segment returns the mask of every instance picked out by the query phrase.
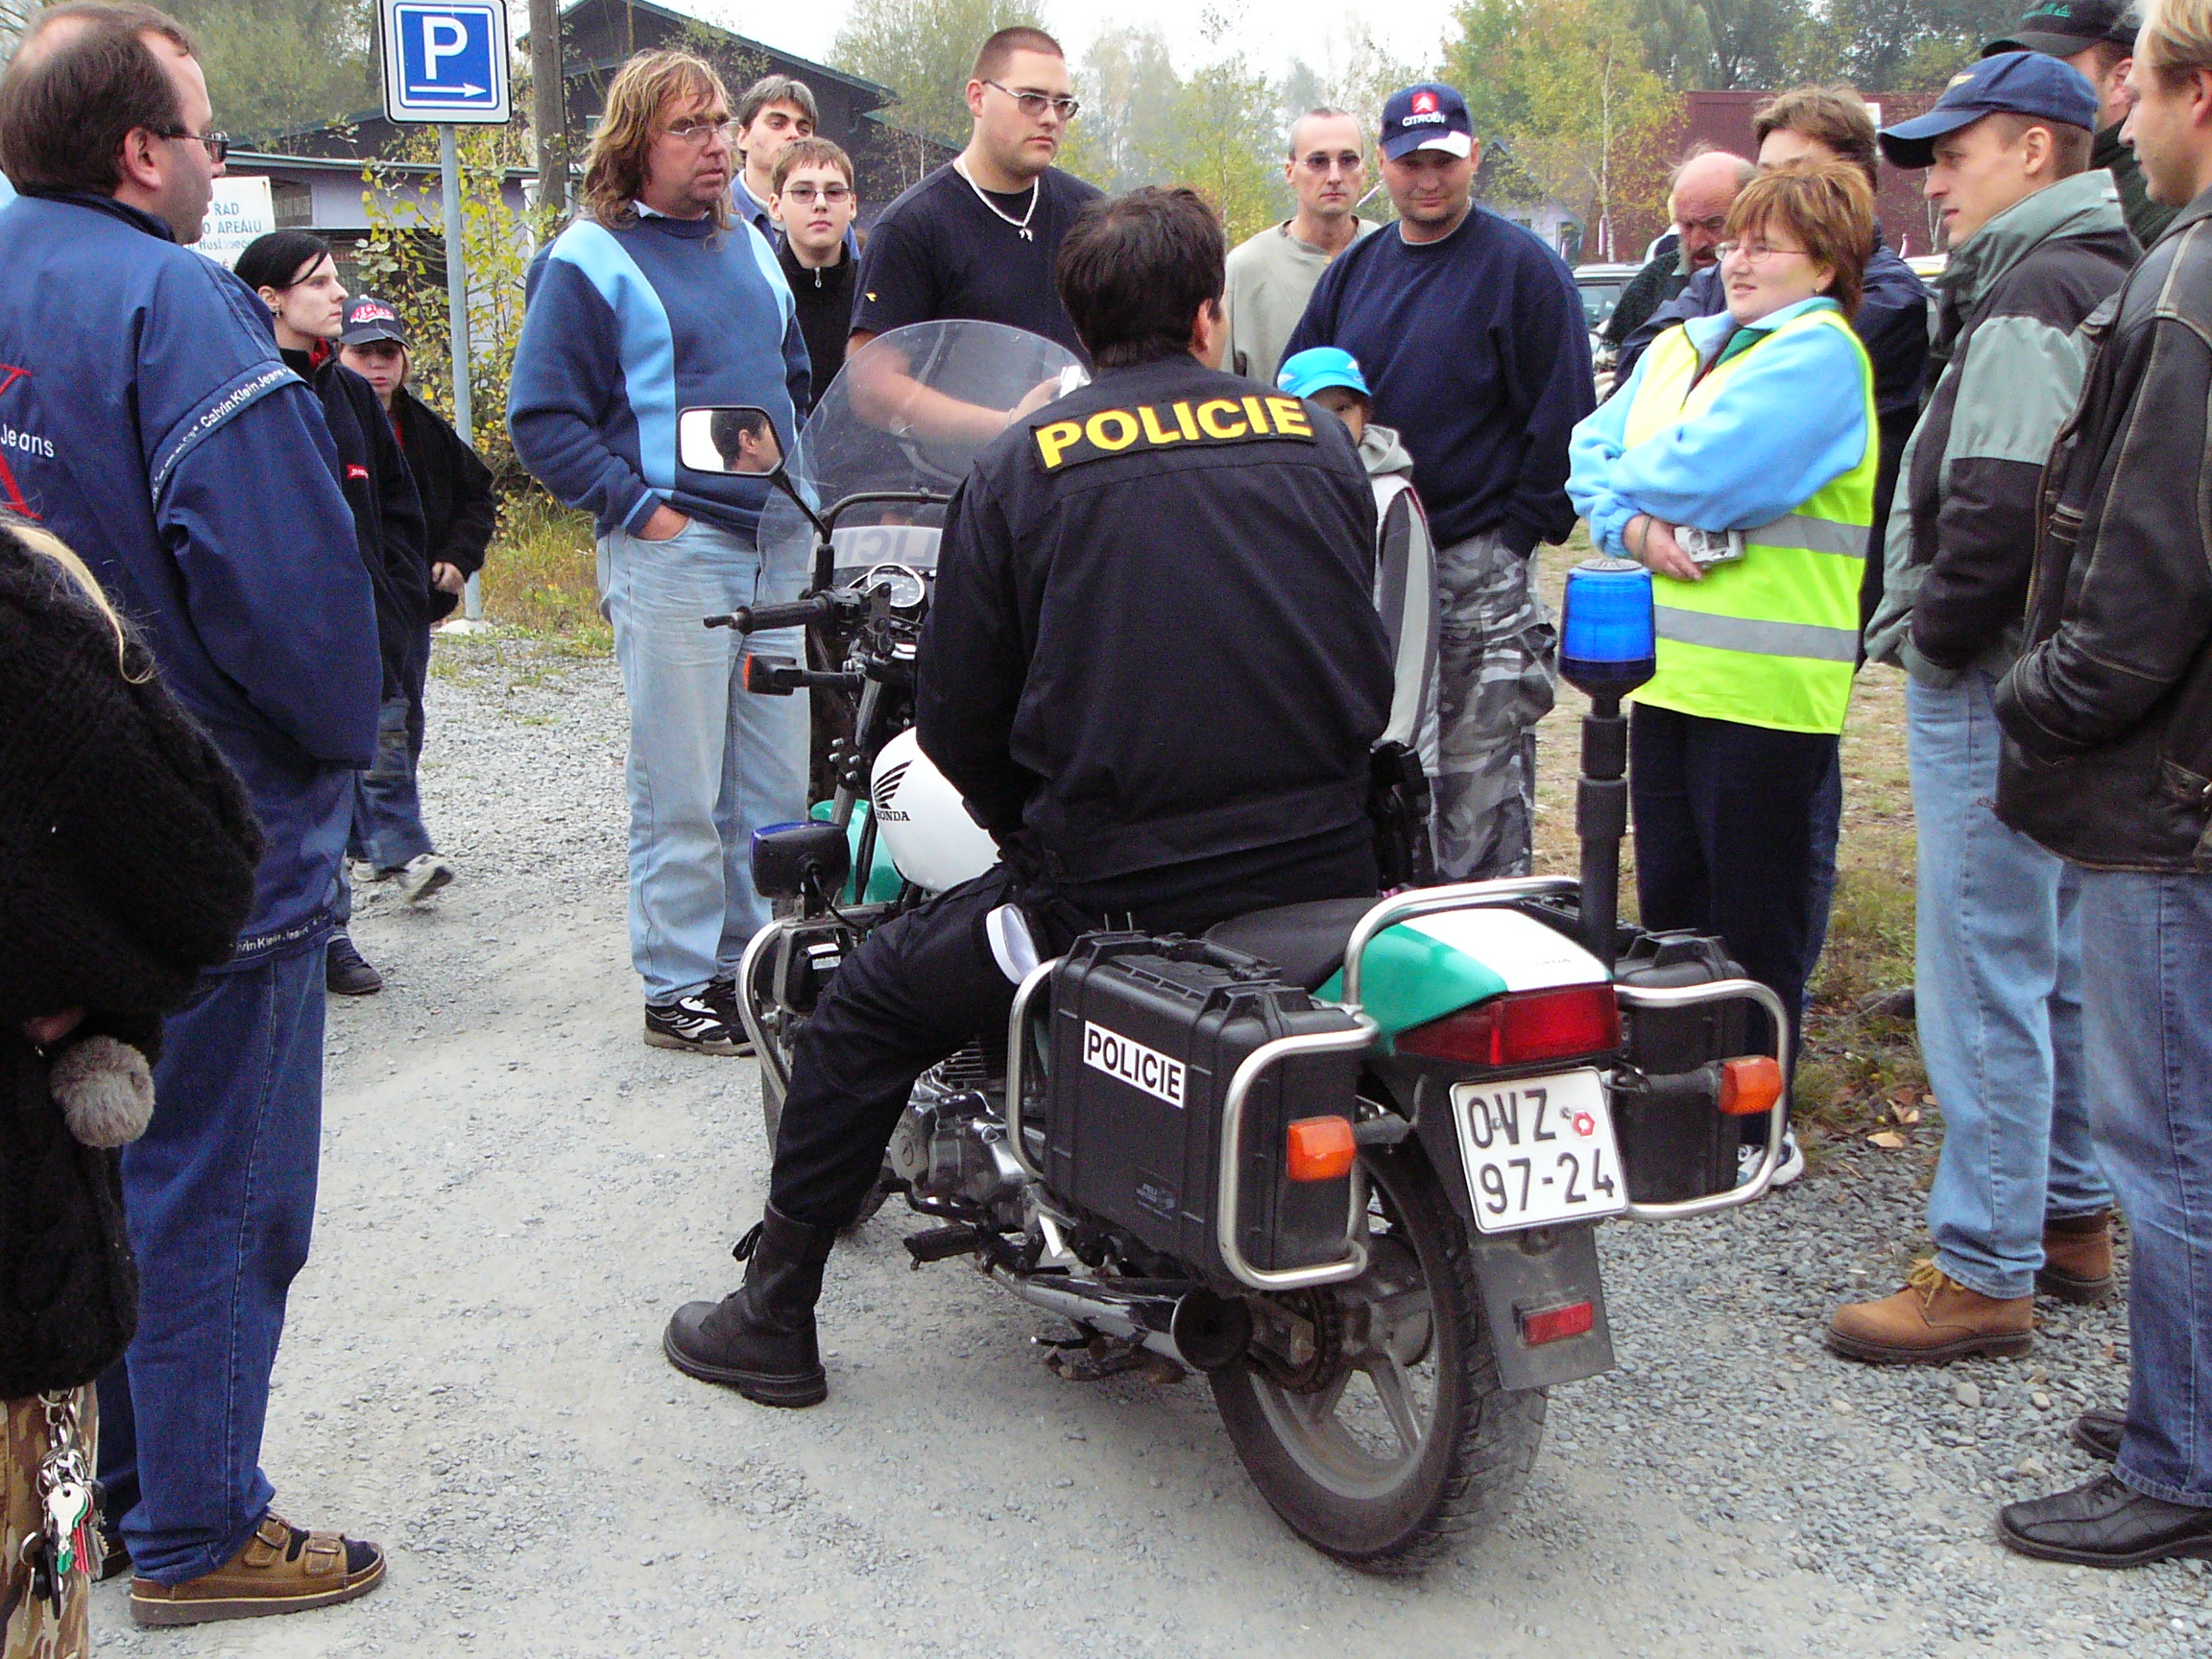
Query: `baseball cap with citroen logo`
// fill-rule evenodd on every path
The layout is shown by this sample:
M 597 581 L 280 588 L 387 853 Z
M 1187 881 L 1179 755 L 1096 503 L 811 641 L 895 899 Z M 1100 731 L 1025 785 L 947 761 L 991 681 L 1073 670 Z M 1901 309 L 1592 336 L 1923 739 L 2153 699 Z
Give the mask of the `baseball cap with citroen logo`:
M 1392 94 L 1383 107 L 1379 146 L 1386 158 L 1398 160 L 1417 150 L 1430 149 L 1463 157 L 1470 155 L 1473 147 L 1472 121 L 1464 99 L 1456 89 L 1439 83 L 1424 83 L 1406 87 Z

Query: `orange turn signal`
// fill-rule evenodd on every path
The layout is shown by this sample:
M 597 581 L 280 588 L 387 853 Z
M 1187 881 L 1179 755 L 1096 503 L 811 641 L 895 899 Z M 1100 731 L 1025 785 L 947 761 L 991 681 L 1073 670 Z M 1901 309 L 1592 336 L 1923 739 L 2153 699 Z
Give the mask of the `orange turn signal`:
M 1719 1109 L 1724 1116 L 1752 1117 L 1767 1114 L 1782 1093 L 1783 1079 L 1778 1061 L 1770 1056 L 1735 1057 L 1722 1062 Z
M 1314 1182 L 1339 1179 L 1349 1174 L 1357 1154 L 1352 1122 L 1343 1117 L 1323 1116 L 1291 1122 L 1287 1132 L 1287 1179 L 1298 1182 Z

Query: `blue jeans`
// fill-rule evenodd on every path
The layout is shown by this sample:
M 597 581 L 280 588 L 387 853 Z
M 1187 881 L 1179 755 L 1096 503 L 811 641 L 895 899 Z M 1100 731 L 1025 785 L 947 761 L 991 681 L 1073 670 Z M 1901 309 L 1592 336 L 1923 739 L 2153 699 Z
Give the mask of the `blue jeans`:
M 402 673 L 404 686 L 380 704 L 375 761 L 357 776 L 350 851 L 381 871 L 398 871 L 415 857 L 436 850 L 422 821 L 417 776 L 424 731 L 423 689 L 430 647 L 426 630 Z
M 750 835 L 760 827 L 805 817 L 809 736 L 808 699 L 748 694 L 741 682 L 746 652 L 805 660 L 798 629 L 745 636 L 702 626 L 703 617 L 788 593 L 767 590 L 751 540 L 695 518 L 675 538 L 655 543 L 616 532 L 597 544 L 602 609 L 612 624 L 631 719 L 627 777 L 631 809 L 629 923 L 633 959 L 650 1001 L 665 1001 L 734 974 L 747 942 L 770 918 L 769 905 L 754 889 L 750 867 Z
M 1998 821 L 1993 809 L 2002 740 L 1991 704 L 1993 677 L 1971 671 L 1947 687 L 1907 684 L 1908 748 L 1918 849 L 1915 980 L 1919 1043 L 1944 1123 L 1944 1140 L 1928 1210 L 1938 1267 L 1986 1297 L 2016 1298 L 2032 1295 L 2046 1220 L 2104 1211 L 2112 1201 L 2092 1142 L 2081 1057 L 2079 876 L 2063 862 Z
M 165 1022 L 163 1055 L 155 1071 L 157 1105 L 148 1131 L 121 1159 L 129 1231 L 141 1277 L 139 1330 L 124 1358 L 101 1379 L 101 1472 L 138 1575 L 169 1585 L 205 1575 L 234 1556 L 265 1515 L 275 1492 L 258 1466 L 272 1372 L 291 1281 L 307 1258 L 315 1206 L 320 1147 L 325 1002 L 324 953 L 319 946 L 236 971 L 204 975 L 193 999 Z
M 2130 1394 L 2116 1473 L 2125 1485 L 2173 1503 L 2212 1508 L 2212 876 L 2085 871 L 2080 872 L 2085 1063 L 2098 1084 L 2090 1111 L 2096 1143 L 2129 1227 Z

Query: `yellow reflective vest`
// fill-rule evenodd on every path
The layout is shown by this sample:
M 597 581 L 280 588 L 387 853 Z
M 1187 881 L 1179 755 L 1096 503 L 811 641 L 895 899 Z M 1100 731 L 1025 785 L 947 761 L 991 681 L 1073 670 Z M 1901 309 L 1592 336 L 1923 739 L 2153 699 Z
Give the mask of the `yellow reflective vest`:
M 1759 357 L 1771 341 L 1806 328 L 1833 327 L 1850 340 L 1861 366 L 1866 446 L 1858 464 L 1783 517 L 1745 532 L 1745 558 L 1706 569 L 1703 580 L 1693 584 L 1653 572 L 1658 664 L 1654 679 L 1635 693 L 1635 700 L 1695 715 L 1780 730 L 1834 734 L 1843 726 L 1857 661 L 1861 585 L 1873 512 L 1879 447 L 1872 368 L 1841 311 L 1822 306 L 1793 317 L 1698 379 L 1699 356 L 1685 328 L 1672 328 L 1651 345 L 1624 427 L 1623 445 L 1630 448 L 1678 422 L 1696 421 L 1735 375 L 1758 372 Z

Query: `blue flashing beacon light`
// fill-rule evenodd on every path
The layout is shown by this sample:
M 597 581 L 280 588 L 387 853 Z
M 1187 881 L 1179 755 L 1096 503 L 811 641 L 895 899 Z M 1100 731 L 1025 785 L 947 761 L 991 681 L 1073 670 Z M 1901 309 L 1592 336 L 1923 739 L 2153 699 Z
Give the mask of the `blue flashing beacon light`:
M 1563 678 L 1597 700 L 1615 700 L 1649 681 L 1655 672 L 1655 628 L 1652 581 L 1647 568 L 1630 561 L 1601 557 L 1582 562 L 1568 572 L 1562 609 L 1560 669 Z
M 1560 675 L 1591 698 L 1591 709 L 1583 717 L 1576 821 L 1580 841 L 1579 930 L 1584 945 L 1610 969 L 1618 957 L 1619 847 L 1627 830 L 1627 721 L 1621 711 L 1622 697 L 1651 680 L 1656 672 L 1655 620 L 1652 583 L 1648 570 L 1629 561 L 1600 557 L 1585 561 L 1568 572 L 1562 607 Z

